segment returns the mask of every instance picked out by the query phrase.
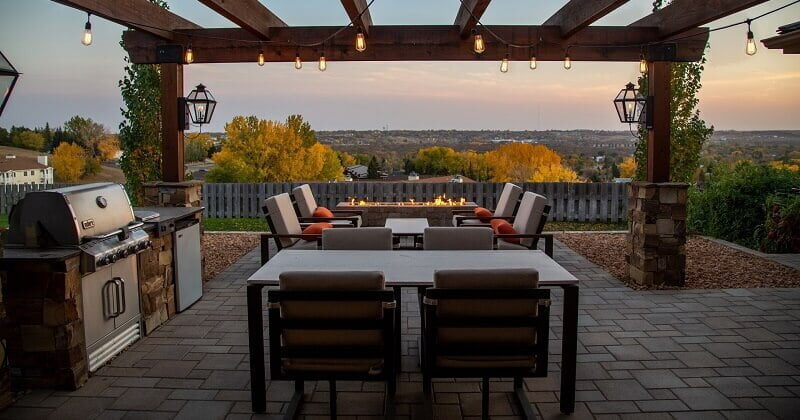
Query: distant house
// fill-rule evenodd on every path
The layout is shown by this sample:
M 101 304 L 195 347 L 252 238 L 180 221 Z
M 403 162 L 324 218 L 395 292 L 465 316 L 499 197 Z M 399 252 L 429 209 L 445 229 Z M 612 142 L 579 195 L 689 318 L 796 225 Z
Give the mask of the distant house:
M 368 167 L 364 165 L 353 165 L 345 168 L 346 174 L 350 175 L 354 179 L 364 179 L 368 177 Z
M 48 156 L 39 156 L 35 158 L 25 157 L 19 157 L 15 155 L 7 155 L 0 159 L 0 185 L 44 184 L 51 184 L 54 182 L 53 177 L 53 169 L 48 163 Z

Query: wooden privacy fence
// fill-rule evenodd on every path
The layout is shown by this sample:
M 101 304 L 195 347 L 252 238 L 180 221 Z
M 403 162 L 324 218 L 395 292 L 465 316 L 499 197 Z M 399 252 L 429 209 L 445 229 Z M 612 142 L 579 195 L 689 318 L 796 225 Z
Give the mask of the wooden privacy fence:
M 343 182 L 339 183 L 309 183 L 319 205 L 333 209 L 338 203 L 351 199 L 387 202 L 414 199 L 418 201 L 431 201 L 442 194 L 455 199 L 463 197 L 468 201 L 473 201 L 483 207 L 494 208 L 504 183 L 439 183 Z M 526 191 L 530 191 L 546 196 L 552 208 L 550 219 L 560 221 L 592 221 L 615 222 L 627 220 L 627 196 L 625 183 L 517 183 Z M 265 198 L 282 193 L 290 193 L 293 188 L 304 183 L 263 183 L 257 184 L 211 183 L 203 185 L 203 203 L 206 217 L 221 218 L 253 218 L 262 216 L 261 206 Z

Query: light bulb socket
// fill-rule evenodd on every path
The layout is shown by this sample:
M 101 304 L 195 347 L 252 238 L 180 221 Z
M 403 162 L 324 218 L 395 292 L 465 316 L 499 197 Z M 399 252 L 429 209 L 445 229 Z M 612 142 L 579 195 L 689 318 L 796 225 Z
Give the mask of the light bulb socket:
M 91 30 L 92 28 L 91 22 L 89 22 L 88 19 L 85 25 L 85 30 Z
M 748 26 L 747 39 L 750 40 L 754 40 L 754 35 L 752 31 L 748 29 L 750 28 Z

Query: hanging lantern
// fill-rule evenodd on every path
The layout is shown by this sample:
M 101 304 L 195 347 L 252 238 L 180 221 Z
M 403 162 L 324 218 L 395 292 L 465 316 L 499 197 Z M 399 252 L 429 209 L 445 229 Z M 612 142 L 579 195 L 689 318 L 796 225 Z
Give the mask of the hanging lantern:
M 203 84 L 198 84 L 196 89 L 192 90 L 185 100 L 186 104 L 186 109 L 190 116 L 192 123 L 200 125 L 205 124 L 209 124 L 213 115 L 217 102 Z
M 622 89 L 613 101 L 618 115 L 621 122 L 631 124 L 641 122 L 647 103 L 647 99 L 641 95 L 632 83 L 628 83 L 624 89 Z
M 1 115 L 14 87 L 17 80 L 20 74 L 2 53 L 0 51 L 0 115 Z

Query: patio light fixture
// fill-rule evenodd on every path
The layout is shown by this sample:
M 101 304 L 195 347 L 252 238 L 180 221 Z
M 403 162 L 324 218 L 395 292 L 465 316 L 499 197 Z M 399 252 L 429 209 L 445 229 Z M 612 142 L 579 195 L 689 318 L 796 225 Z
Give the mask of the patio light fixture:
M 186 98 L 179 98 L 179 126 L 189 129 L 186 118 L 187 114 L 193 124 L 200 126 L 202 129 L 202 124 L 209 124 L 213 115 L 217 102 L 211 93 L 203 84 L 199 84 Z
M 646 115 L 648 114 L 646 110 L 648 103 L 648 99 L 641 95 L 635 87 L 633 83 L 628 83 L 619 93 L 613 101 L 618 115 L 621 122 L 631 124 L 643 122 L 642 120 L 647 118 Z
M 265 58 L 263 48 L 262 48 L 259 53 L 257 59 L 257 64 L 260 66 L 264 66 L 265 62 Z
M 473 51 L 477 54 L 482 54 L 485 50 L 485 46 L 484 41 L 481 34 L 480 34 L 474 29 L 473 28 L 472 32 L 474 36 L 474 40 Z
M 194 55 L 192 49 L 191 43 L 189 43 L 189 44 L 185 51 L 184 56 L 184 60 L 186 64 L 191 64 L 194 60 Z
M 648 64 L 644 54 L 640 54 L 639 72 L 644 75 L 648 73 Z
M 85 28 L 81 41 L 83 45 L 87 46 L 91 45 L 93 37 L 92 32 L 91 22 L 90 21 L 91 13 L 87 13 L 87 21 L 85 25 Z
M 0 95 L 0 115 L 2 115 L 3 110 L 8 100 L 20 74 L 8 60 L 2 52 L 0 52 Z
M 564 59 L 563 64 L 564 69 L 569 70 L 571 69 L 572 65 L 570 56 L 568 52 L 566 52 L 565 55 Z
M 746 21 L 747 25 L 747 33 L 746 54 L 750 56 L 755 55 L 757 51 L 757 47 L 755 42 L 754 35 L 751 29 L 751 20 L 749 19 Z
M 298 52 L 296 55 L 294 62 L 294 67 L 297 71 L 298 70 L 302 69 L 302 61 Z
M 355 48 L 358 52 L 362 52 L 366 50 L 366 43 L 365 36 L 363 32 L 361 27 L 360 26 L 357 30 L 356 38 L 355 43 Z

